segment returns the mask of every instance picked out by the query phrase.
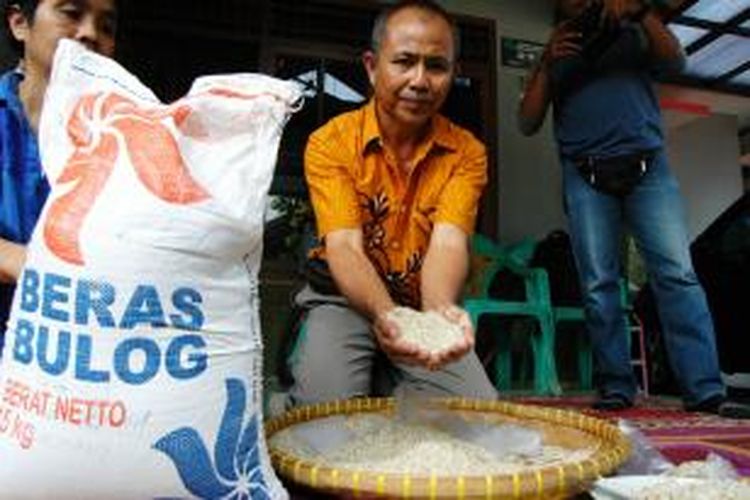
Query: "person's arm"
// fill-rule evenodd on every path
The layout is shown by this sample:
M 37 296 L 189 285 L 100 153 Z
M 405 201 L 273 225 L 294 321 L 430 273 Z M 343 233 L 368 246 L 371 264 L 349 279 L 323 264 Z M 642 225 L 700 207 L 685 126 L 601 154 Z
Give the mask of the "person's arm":
M 547 63 L 541 62 L 534 69 L 525 87 L 518 111 L 518 125 L 522 134 L 526 136 L 530 136 L 538 132 L 544 122 L 551 100 L 551 93 L 549 85 L 549 79 Z
M 661 18 L 653 9 L 649 9 L 645 14 L 640 21 L 649 43 L 650 53 L 653 61 L 661 68 L 672 71 L 679 71 L 683 69 L 686 63 L 686 56 L 678 40 L 675 36 L 664 24 Z
M 670 70 L 680 70 L 684 66 L 686 58 L 678 39 L 665 25 L 656 10 L 652 8 L 650 0 L 604 0 L 604 12 L 607 17 L 618 22 L 622 19 L 630 19 L 640 23 L 646 37 L 652 62 L 660 68 Z
M 433 309 L 441 310 L 458 302 L 468 271 L 468 261 L 469 257 L 468 244 L 468 236 L 460 227 L 447 223 L 437 223 L 434 227 L 431 235 L 429 245 L 423 262 L 421 274 L 421 285 L 422 305 L 425 310 Z
M 395 305 L 380 277 L 365 252 L 364 248 L 363 235 L 361 229 L 339 229 L 325 235 L 325 248 L 328 265 L 338 288 L 354 308 L 370 319 L 374 320 L 390 311 Z
M 377 272 L 365 252 L 362 231 L 358 229 L 341 229 L 325 234 L 325 247 L 328 264 L 335 282 L 340 291 L 347 299 L 351 306 L 371 320 L 373 324 L 373 331 L 381 348 L 390 358 L 403 363 L 421 365 L 429 368 L 434 364 L 430 353 L 403 341 L 396 325 L 387 319 L 387 315 L 396 306 Z
M 0 282 L 5 283 L 15 283 L 20 276 L 26 257 L 26 251 L 25 246 L 0 238 Z
M 310 138 L 305 151 L 305 175 L 315 216 L 318 234 L 323 242 L 328 265 L 341 292 L 358 311 L 373 321 L 395 306 L 384 284 L 365 253 L 361 226 L 360 207 L 350 166 L 356 159 L 356 154 L 348 150 L 340 140 L 341 132 L 336 123 L 332 123 L 315 132 Z
M 436 354 L 435 365 L 440 366 L 457 360 L 474 348 L 474 330 L 467 313 L 457 306 L 468 273 L 469 247 L 468 235 L 458 226 L 448 223 L 437 223 L 433 229 L 421 272 L 422 310 L 435 310 L 461 327 L 464 333 L 462 340 L 446 351 Z
M 522 134 L 530 136 L 538 132 L 544 122 L 552 97 L 550 82 L 549 69 L 553 62 L 558 59 L 580 53 L 580 34 L 566 28 L 566 24 L 562 23 L 554 30 L 539 62 L 532 72 L 525 86 L 518 112 L 518 125 Z
M 475 226 L 480 196 L 487 182 L 487 156 L 485 146 L 466 133 L 463 156 L 442 191 L 435 210 L 434 221 L 429 243 L 422 265 L 420 277 L 421 304 L 423 311 L 434 310 L 460 326 L 465 334 L 453 347 L 435 355 L 434 364 L 438 367 L 459 359 L 474 347 L 474 330 L 467 313 L 457 305 L 468 273 L 469 247 L 469 237 Z

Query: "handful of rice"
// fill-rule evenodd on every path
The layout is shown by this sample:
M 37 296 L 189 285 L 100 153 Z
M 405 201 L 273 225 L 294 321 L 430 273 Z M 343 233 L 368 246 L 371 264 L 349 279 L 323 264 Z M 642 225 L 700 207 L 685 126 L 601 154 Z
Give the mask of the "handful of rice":
M 450 321 L 442 315 L 434 311 L 422 312 L 406 307 L 397 307 L 388 314 L 388 319 L 396 323 L 404 340 L 432 353 L 443 351 L 456 345 L 463 337 L 463 331 L 459 325 Z

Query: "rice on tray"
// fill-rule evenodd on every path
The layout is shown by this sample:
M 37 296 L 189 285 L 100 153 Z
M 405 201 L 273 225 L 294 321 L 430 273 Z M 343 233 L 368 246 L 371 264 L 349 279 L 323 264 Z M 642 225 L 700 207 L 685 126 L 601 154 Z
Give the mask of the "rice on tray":
M 329 449 L 318 449 L 305 440 L 294 428 L 286 428 L 271 438 L 271 446 L 321 466 L 343 469 L 383 473 L 421 475 L 481 475 L 510 474 L 548 466 L 581 461 L 591 456 L 594 450 L 590 448 L 572 449 L 555 446 L 543 445 L 530 454 L 520 453 L 496 454 L 486 447 L 457 437 L 446 431 L 427 425 L 403 421 L 378 414 L 360 414 L 347 417 L 341 432 L 350 436 Z

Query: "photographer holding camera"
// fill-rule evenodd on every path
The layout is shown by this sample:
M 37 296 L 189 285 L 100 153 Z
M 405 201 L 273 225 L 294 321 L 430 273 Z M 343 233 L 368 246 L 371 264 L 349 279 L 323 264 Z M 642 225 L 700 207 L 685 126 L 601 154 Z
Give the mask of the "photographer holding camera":
M 555 135 L 563 171 L 563 191 L 572 243 L 585 304 L 586 324 L 593 348 L 598 394 L 594 409 L 617 410 L 632 407 L 636 391 L 623 312 L 619 296 L 621 232 L 630 230 L 646 263 L 661 319 L 670 362 L 681 385 L 685 409 L 750 419 L 750 406 L 728 401 L 720 372 L 712 322 L 704 293 L 691 264 L 688 238 L 679 188 L 667 164 L 659 107 L 651 79 L 656 72 L 680 70 L 686 58 L 678 42 L 646 0 L 556 0 L 556 24 L 540 63 L 528 81 L 519 109 L 519 126 L 524 136 L 538 132 L 552 104 Z

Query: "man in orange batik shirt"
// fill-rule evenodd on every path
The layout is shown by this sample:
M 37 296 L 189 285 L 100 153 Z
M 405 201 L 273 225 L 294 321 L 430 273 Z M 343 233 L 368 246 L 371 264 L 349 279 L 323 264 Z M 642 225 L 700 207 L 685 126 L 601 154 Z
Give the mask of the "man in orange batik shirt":
M 305 154 L 305 172 L 315 213 L 320 244 L 310 255 L 308 267 L 316 277 L 296 297 L 297 304 L 307 310 L 305 332 L 298 344 L 292 371 L 295 382 L 285 406 L 386 393 L 395 385 L 403 383 L 411 389 L 429 395 L 496 398 L 496 393 L 474 351 L 474 333 L 467 314 L 456 305 L 467 274 L 469 237 L 473 230 L 481 192 L 487 180 L 486 148 L 469 133 L 438 114 L 456 73 L 456 30 L 447 12 L 431 1 L 401 1 L 385 9 L 375 22 L 371 48 L 363 59 L 375 96 L 362 108 L 336 117 L 311 135 Z M 396 305 L 438 311 L 461 326 L 465 336 L 452 347 L 434 354 L 404 341 L 396 325 L 386 318 Z M 373 368 L 377 366 L 387 375 L 383 390 L 373 383 Z

